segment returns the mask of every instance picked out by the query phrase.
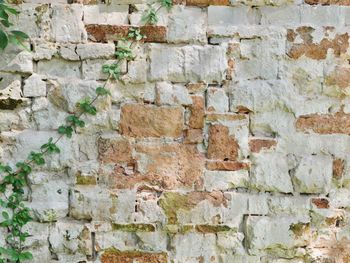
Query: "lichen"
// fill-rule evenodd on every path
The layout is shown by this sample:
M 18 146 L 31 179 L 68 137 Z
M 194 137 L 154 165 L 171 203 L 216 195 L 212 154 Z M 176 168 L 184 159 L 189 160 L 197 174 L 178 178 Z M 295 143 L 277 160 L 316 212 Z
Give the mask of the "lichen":
M 180 209 L 183 210 L 188 211 L 195 207 L 196 204 L 190 201 L 188 196 L 177 193 L 176 193 L 169 192 L 164 194 L 162 199 L 160 199 L 159 205 L 164 211 L 168 219 L 168 224 L 177 224 L 178 222 L 177 213 Z
M 154 232 L 155 230 L 155 226 L 151 224 L 112 224 L 112 229 L 115 231 L 135 232 Z

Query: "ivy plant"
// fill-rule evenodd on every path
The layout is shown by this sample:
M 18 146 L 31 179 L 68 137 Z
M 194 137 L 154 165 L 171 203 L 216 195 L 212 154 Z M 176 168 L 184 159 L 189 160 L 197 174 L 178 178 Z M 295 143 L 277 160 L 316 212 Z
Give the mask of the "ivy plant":
M 108 82 L 112 80 L 120 80 L 121 74 L 120 65 L 122 61 L 129 61 L 135 58 L 132 52 L 134 43 L 141 41 L 145 38 L 137 27 L 132 27 L 125 38 L 116 47 L 116 51 L 115 55 L 117 60 L 115 63 L 102 66 L 102 72 L 108 76 L 103 86 L 97 87 L 95 96 L 93 98 L 85 97 L 77 103 L 77 111 L 72 113 L 65 119 L 65 123 L 59 126 L 57 139 L 49 138 L 47 142 L 42 145 L 38 151 L 31 151 L 26 160 L 17 163 L 15 168 L 5 164 L 0 163 L 0 227 L 5 229 L 6 237 L 6 245 L 0 248 L 0 263 L 15 262 L 17 263 L 32 259 L 33 255 L 25 248 L 25 240 L 31 235 L 25 230 L 25 226 L 32 220 L 31 215 L 31 210 L 25 206 L 25 202 L 28 198 L 24 188 L 30 188 L 28 176 L 32 171 L 34 165 L 41 166 L 45 165 L 47 156 L 52 155 L 59 154 L 61 151 L 58 144 L 63 137 L 71 138 L 77 129 L 85 127 L 85 121 L 82 119 L 84 115 L 96 115 L 98 111 L 94 104 L 98 98 L 111 95 L 110 91 L 106 88 Z M 2 0 L 0 0 L 0 49 L 5 49 L 9 43 L 18 45 L 22 45 L 23 41 L 29 37 L 21 31 L 12 31 L 8 30 L 12 25 L 9 19 L 10 15 L 18 15 L 18 11 L 9 6 Z M 156 11 L 151 5 L 150 9 L 146 11 L 145 15 L 147 24 L 154 23 L 158 20 L 156 16 L 160 8 L 164 7 L 168 9 L 172 6 L 171 0 L 159 0 L 160 5 Z
M 6 3 L 5 4 L 4 0 L 0 0 L 0 49 L 3 50 L 7 47 L 9 43 L 10 43 L 24 47 L 25 47 L 23 43 L 27 38 L 28 40 L 28 35 L 21 31 L 15 30 L 10 30 L 10 28 L 14 25 L 11 21 L 11 17 L 19 15 L 19 11 L 11 7 Z

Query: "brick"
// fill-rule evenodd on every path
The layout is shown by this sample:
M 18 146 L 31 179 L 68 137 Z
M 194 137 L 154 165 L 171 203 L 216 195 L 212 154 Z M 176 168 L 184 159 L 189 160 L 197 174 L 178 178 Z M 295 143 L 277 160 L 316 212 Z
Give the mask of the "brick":
M 82 21 L 83 17 L 83 12 L 81 6 L 73 4 L 74 5 L 52 5 L 52 27 L 53 37 L 55 41 L 60 42 L 68 42 L 77 43 L 86 41 L 87 35 Z
M 272 139 L 250 139 L 249 142 L 249 146 L 251 151 L 257 153 L 261 151 L 262 150 L 266 150 L 275 148 L 276 144 L 277 146 L 277 141 Z
M 212 5 L 225 6 L 231 5 L 229 0 L 186 0 L 186 5 L 189 6 L 197 6 L 204 7 Z
M 165 80 L 176 82 L 196 82 L 219 83 L 225 78 L 225 74 L 227 67 L 226 48 L 223 46 L 202 45 L 180 46 L 168 46 L 157 44 L 152 44 L 150 47 L 149 57 L 151 62 L 150 65 L 150 80 L 154 81 Z
M 207 110 L 210 112 L 217 112 L 221 113 L 226 112 L 229 110 L 229 99 L 224 89 L 220 88 L 211 88 L 207 90 Z
M 180 137 L 182 134 L 183 125 L 184 121 L 183 111 L 181 107 L 165 107 L 158 107 L 149 105 L 135 104 L 127 104 L 122 106 L 121 111 L 120 129 L 122 134 L 127 136 L 136 137 Z
M 340 34 L 336 34 L 333 39 L 328 38 L 324 38 L 318 43 L 313 42 L 313 38 L 312 35 L 313 29 L 309 27 L 302 27 L 298 29 L 293 33 L 289 30 L 289 35 L 293 34 L 298 35 L 303 39 L 303 43 L 293 43 L 295 38 L 296 37 L 289 37 L 292 43 L 287 53 L 290 58 L 297 59 L 304 55 L 312 59 L 318 60 L 325 59 L 327 56 L 328 50 L 332 49 L 335 56 L 338 57 L 342 54 L 346 53 L 349 46 L 349 37 L 348 33 Z
M 197 8 L 192 8 L 174 7 L 169 18 L 168 33 L 168 41 L 171 43 L 207 43 L 206 28 L 207 23 L 206 18 L 207 16 L 205 10 Z
M 230 161 L 207 161 L 206 164 L 206 168 L 209 170 L 228 171 L 247 170 L 249 170 L 250 166 L 250 164 L 246 162 Z
M 133 175 L 123 175 L 117 172 L 112 176 L 113 183 L 116 188 L 124 189 L 129 188 L 134 188 L 146 186 L 157 186 L 163 189 L 177 189 L 179 188 L 192 189 L 192 187 L 201 185 L 201 181 L 204 168 L 204 156 L 198 152 L 196 145 L 172 143 L 173 144 L 140 144 L 135 146 L 136 173 Z
M 202 129 L 188 129 L 185 131 L 185 135 L 184 142 L 186 144 L 197 144 L 202 143 L 204 138 L 203 131 Z
M 333 161 L 330 156 L 322 155 L 313 155 L 309 156 L 304 156 L 300 161 L 295 169 L 292 174 L 292 178 L 294 189 L 294 191 L 301 193 L 315 194 L 322 193 L 327 194 L 331 188 L 332 174 L 332 165 Z
M 212 159 L 231 160 L 236 160 L 238 156 L 239 145 L 233 135 L 229 135 L 229 131 L 228 127 L 219 124 L 215 124 L 210 126 L 209 131 L 208 155 L 208 158 Z
M 128 5 L 88 5 L 90 6 L 85 6 L 83 7 L 84 13 L 84 23 L 87 24 L 91 24 L 118 25 L 123 25 L 128 24 Z
M 205 104 L 204 99 L 202 96 L 191 96 L 192 100 L 192 104 L 189 108 L 190 111 L 189 126 L 194 129 L 200 129 L 204 127 L 205 108 Z
M 299 117 L 296 122 L 296 126 L 297 130 L 302 131 L 308 133 L 312 132 L 322 134 L 350 134 L 350 114 L 343 113 L 339 112 L 335 114 L 316 114 L 304 115 Z
M 126 139 L 122 137 L 117 138 L 111 137 L 101 137 L 99 140 L 98 145 L 99 157 L 101 162 L 106 164 L 113 163 L 118 164 L 122 163 L 126 163 L 128 164 L 133 162 L 132 152 L 132 148 L 130 142 Z
M 326 209 L 329 208 L 329 200 L 325 198 L 312 198 L 311 200 L 312 204 L 313 204 L 318 208 L 322 209 Z
M 131 263 L 135 262 L 142 263 L 166 263 L 168 262 L 166 253 L 152 253 L 137 251 L 122 251 L 115 249 L 109 249 L 102 254 L 101 258 L 101 262 L 104 263 Z
M 85 26 L 87 32 L 90 40 L 97 42 L 101 42 L 114 41 L 119 40 L 126 37 L 129 31 L 130 26 L 126 25 L 103 25 L 91 24 Z M 148 37 L 143 41 L 148 42 L 154 42 L 161 43 L 166 42 L 166 38 L 167 32 L 166 27 L 160 26 L 146 25 L 148 26 L 140 26 L 140 32 Z

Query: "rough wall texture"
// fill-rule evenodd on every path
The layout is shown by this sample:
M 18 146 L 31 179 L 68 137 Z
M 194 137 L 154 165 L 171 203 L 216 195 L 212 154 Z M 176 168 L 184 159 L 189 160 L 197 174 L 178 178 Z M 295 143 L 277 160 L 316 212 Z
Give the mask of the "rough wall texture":
M 110 99 L 98 101 L 99 115 L 88 119 L 86 128 L 78 130 L 71 140 L 62 140 L 59 145 L 64 149 L 60 155 L 51 159 L 44 168 L 36 170 L 30 177 L 31 189 L 28 205 L 32 208 L 35 219 L 28 227 L 32 235 L 27 245 L 35 256 L 35 262 L 76 262 L 203 263 L 210 262 L 243 263 L 350 262 L 350 156 L 350 74 L 349 57 L 350 0 L 189 0 L 177 1 L 170 13 L 162 11 L 157 26 L 142 27 L 148 42 L 136 47 L 137 59 L 124 65 L 123 82 L 108 84 L 112 94 Z M 23 11 L 17 22 L 18 27 L 30 34 L 33 53 L 12 48 L 1 54 L 0 65 L 0 160 L 13 163 L 25 158 L 30 151 L 37 148 L 51 136 L 57 136 L 55 131 L 80 98 L 93 93 L 95 88 L 107 77 L 100 72 L 102 64 L 113 61 L 114 41 L 125 35 L 130 25 L 139 25 L 142 11 L 146 6 L 144 0 L 112 0 L 108 6 L 95 0 L 86 0 L 68 4 L 66 0 L 26 0 L 17 6 Z M 5 242 L 0 234 L 0 244 Z

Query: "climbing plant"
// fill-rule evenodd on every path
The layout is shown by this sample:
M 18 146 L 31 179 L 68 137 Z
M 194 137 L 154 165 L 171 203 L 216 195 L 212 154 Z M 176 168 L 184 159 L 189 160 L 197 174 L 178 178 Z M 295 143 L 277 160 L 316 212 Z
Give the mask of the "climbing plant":
M 110 92 L 106 87 L 109 82 L 113 80 L 119 80 L 122 74 L 120 67 L 122 61 L 131 61 L 136 57 L 132 52 L 134 43 L 144 40 L 145 36 L 140 33 L 140 29 L 136 27 L 131 27 L 126 37 L 117 43 L 115 55 L 117 60 L 114 64 L 103 65 L 102 70 L 108 77 L 104 84 L 96 88 L 96 94 L 93 98 L 87 97 L 84 98 L 76 104 L 77 110 L 66 117 L 65 122 L 57 129 L 58 135 L 56 139 L 51 138 L 36 151 L 31 151 L 26 160 L 17 163 L 15 167 L 5 164 L 0 164 L 0 204 L 1 210 L 0 219 L 0 227 L 4 228 L 7 232 L 6 241 L 6 246 L 0 248 L 0 263 L 11 262 L 20 262 L 32 259 L 33 255 L 28 251 L 26 251 L 25 242 L 29 234 L 25 229 L 26 224 L 32 220 L 30 210 L 24 203 L 26 199 L 25 188 L 29 186 L 28 176 L 32 171 L 32 165 L 43 166 L 46 162 L 46 156 L 60 153 L 60 149 L 57 143 L 64 137 L 71 138 L 77 129 L 85 127 L 84 115 L 97 115 L 97 108 L 93 105 L 100 97 L 109 96 Z M 5 30 L 9 28 L 13 25 L 9 20 L 9 14 L 17 15 L 18 11 L 5 4 L 3 0 L 0 0 L 0 21 L 5 29 L 0 28 L 0 48 L 4 50 L 9 43 L 20 45 L 28 36 L 22 32 Z M 161 7 L 171 8 L 171 0 L 159 0 L 160 7 L 155 12 L 151 11 L 156 2 L 149 6 L 144 15 L 146 24 L 154 24 L 158 20 L 156 16 Z
M 5 49 L 8 45 L 10 43 L 25 47 L 24 46 L 23 43 L 27 38 L 28 40 L 28 35 L 21 31 L 15 30 L 10 30 L 10 28 L 14 25 L 11 21 L 11 17 L 19 15 L 19 11 L 11 7 L 6 3 L 5 4 L 4 0 L 0 0 L 0 49 Z

